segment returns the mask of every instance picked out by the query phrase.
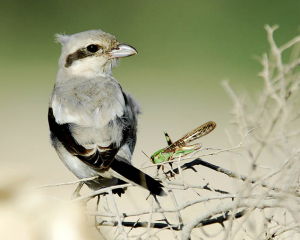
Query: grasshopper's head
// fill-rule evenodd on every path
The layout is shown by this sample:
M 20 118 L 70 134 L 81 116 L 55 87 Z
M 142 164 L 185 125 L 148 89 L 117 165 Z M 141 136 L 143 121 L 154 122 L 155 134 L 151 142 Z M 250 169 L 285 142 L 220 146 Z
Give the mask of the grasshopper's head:
M 153 154 L 150 158 L 150 159 L 153 164 L 155 164 L 155 156 Z

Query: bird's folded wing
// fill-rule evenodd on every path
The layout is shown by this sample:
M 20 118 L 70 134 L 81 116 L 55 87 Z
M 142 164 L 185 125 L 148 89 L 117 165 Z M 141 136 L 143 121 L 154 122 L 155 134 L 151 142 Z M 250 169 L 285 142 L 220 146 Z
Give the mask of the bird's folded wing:
M 58 124 L 55 119 L 52 108 L 49 108 L 48 114 L 48 118 L 51 135 L 51 138 L 56 138 L 64 147 L 71 155 L 78 157 L 82 161 L 91 167 L 97 170 L 100 170 L 108 168 L 113 160 L 119 149 L 115 147 L 111 146 L 103 148 L 102 147 L 91 149 L 87 149 L 81 145 L 77 143 L 71 133 L 69 124 L 67 123 L 62 124 Z
M 129 182 L 135 185 L 138 185 L 149 190 L 153 194 L 161 196 L 165 196 L 166 195 L 162 188 L 163 186 L 162 184 L 138 169 L 122 160 L 121 157 L 117 156 L 116 155 L 119 149 L 111 145 L 108 147 L 101 147 L 99 146 L 95 149 L 87 149 L 81 145 L 77 143 L 72 134 L 70 130 L 69 124 L 58 124 L 55 120 L 53 113 L 52 108 L 49 108 L 48 117 L 51 135 L 52 139 L 56 138 L 64 147 L 68 152 L 82 161 L 95 170 L 99 172 L 107 170 L 115 177 L 120 179 L 126 182 Z

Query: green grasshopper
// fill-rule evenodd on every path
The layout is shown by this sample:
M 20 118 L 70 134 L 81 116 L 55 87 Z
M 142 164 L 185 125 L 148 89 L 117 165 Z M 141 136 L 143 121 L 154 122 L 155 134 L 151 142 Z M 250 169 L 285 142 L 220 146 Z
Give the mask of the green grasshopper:
M 173 158 L 178 158 L 180 156 L 182 157 L 187 155 L 195 151 L 200 149 L 202 145 L 198 143 L 191 145 L 187 145 L 188 143 L 193 141 L 206 135 L 213 131 L 216 127 L 216 123 L 212 121 L 210 121 L 206 123 L 191 131 L 175 142 L 174 141 L 173 143 L 168 134 L 164 131 L 165 136 L 168 146 L 154 153 L 150 158 L 151 162 L 155 164 L 156 163 L 166 162 L 175 159 Z M 158 169 L 162 166 L 162 169 L 165 175 L 167 176 L 165 172 L 164 171 L 164 166 L 159 164 Z M 170 164 L 172 168 L 172 164 L 170 163 Z

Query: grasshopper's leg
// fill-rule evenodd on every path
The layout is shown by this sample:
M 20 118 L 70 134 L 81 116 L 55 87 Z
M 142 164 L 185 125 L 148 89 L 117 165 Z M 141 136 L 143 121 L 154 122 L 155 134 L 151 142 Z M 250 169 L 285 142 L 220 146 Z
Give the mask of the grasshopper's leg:
M 174 177 L 174 180 L 176 175 L 175 172 L 173 170 L 172 162 L 171 164 L 170 162 L 169 164 L 171 168 L 170 172 L 171 170 L 170 177 Z
M 193 145 L 189 145 L 180 147 L 179 146 L 173 154 L 170 160 L 175 159 L 173 158 L 183 157 L 195 151 L 200 149 L 202 145 L 199 143 L 197 143 Z M 176 175 L 173 170 L 172 163 L 169 163 L 171 167 L 171 177 L 174 177 L 175 179 L 175 175 Z
M 170 180 L 165 171 L 164 170 L 164 165 L 158 165 L 157 168 L 157 170 L 159 170 L 161 166 L 162 170 L 162 171 L 168 180 Z
M 160 165 L 162 166 L 162 170 L 167 179 L 170 181 L 170 180 L 167 174 L 164 170 L 164 165 Z
M 175 175 L 176 175 L 173 170 L 172 163 L 169 163 L 169 164 L 171 167 L 170 173 L 170 177 L 174 177 L 175 180 Z M 162 166 L 162 170 L 168 180 L 170 180 L 167 174 L 164 170 L 164 165 L 160 165 Z
M 178 158 L 179 156 L 183 157 L 195 151 L 195 150 L 199 150 L 200 149 L 202 145 L 200 143 L 196 143 L 198 144 L 184 146 L 182 147 L 177 148 L 175 152 L 172 157 L 174 158 Z

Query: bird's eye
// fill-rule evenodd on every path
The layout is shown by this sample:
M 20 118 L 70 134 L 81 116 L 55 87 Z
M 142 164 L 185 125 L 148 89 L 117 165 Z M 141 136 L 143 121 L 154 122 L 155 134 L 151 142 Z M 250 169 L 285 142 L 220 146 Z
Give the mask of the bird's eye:
M 86 47 L 89 52 L 93 53 L 97 52 L 100 48 L 100 46 L 93 44 L 90 45 Z

